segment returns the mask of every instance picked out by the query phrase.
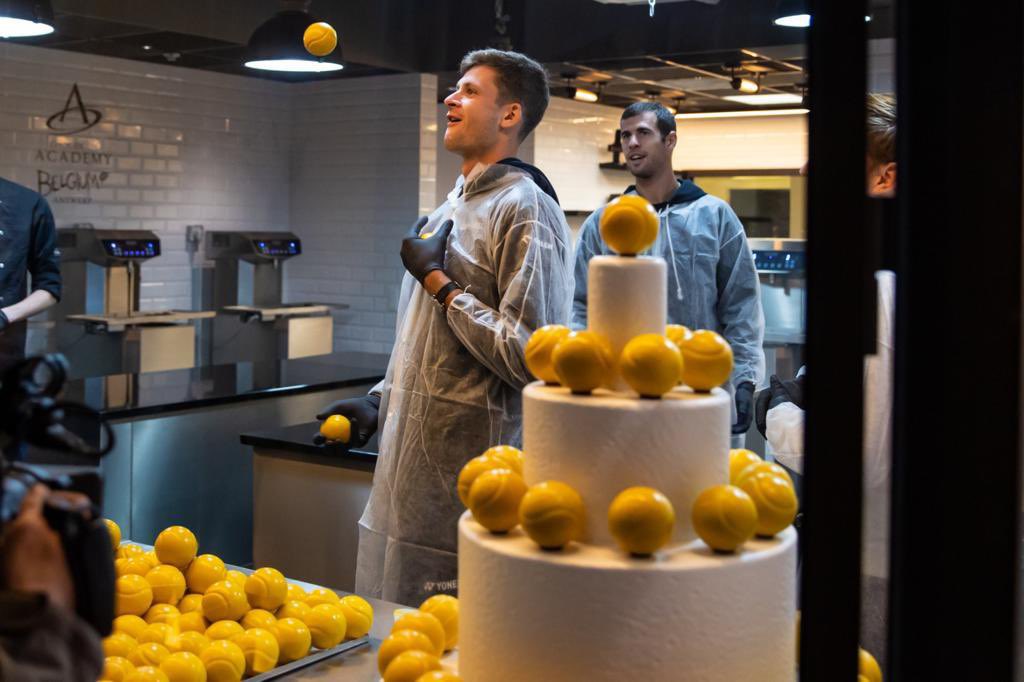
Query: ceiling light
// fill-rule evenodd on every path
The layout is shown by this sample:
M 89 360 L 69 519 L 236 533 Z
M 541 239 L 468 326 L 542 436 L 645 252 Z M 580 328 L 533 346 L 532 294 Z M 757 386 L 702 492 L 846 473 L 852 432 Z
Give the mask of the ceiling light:
M 593 103 L 598 101 L 598 94 L 592 91 L 582 88 L 571 88 L 574 90 L 573 99 L 580 101 Z
M 680 113 L 675 115 L 676 120 L 701 119 L 735 118 L 750 117 L 792 116 L 808 114 L 809 110 L 804 108 L 795 108 L 793 109 L 764 110 L 723 111 L 719 112 L 708 112 Z
M 342 70 L 340 45 L 331 55 L 332 62 L 318 59 L 305 50 L 303 36 L 306 29 L 318 20 L 305 11 L 295 10 L 285 10 L 277 13 L 255 30 L 249 40 L 246 67 L 254 69 L 282 72 L 294 72 L 319 73 Z
M 801 28 L 807 28 L 811 22 L 811 17 L 807 8 L 807 4 L 805 0 L 779 0 L 776 7 L 772 20 L 775 25 L 784 27 Z
M 765 94 L 725 96 L 723 99 L 733 102 L 756 106 L 768 106 L 788 104 L 801 104 L 803 100 L 802 96 L 798 94 L 784 93 L 765 93 Z
M 46 35 L 54 32 L 54 16 L 50 0 L 0 0 L 0 38 L 11 38 L 32 37 Z
M 735 77 L 730 80 L 732 88 L 741 92 L 753 94 L 760 91 L 760 86 L 756 81 L 746 78 Z

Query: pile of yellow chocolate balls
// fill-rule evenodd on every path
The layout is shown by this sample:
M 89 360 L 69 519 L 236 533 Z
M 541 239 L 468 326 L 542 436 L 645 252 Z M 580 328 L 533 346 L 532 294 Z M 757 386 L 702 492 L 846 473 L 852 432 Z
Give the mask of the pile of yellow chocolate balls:
M 116 599 L 113 633 L 103 640 L 106 663 L 101 679 L 116 682 L 235 682 L 307 656 L 312 648 L 331 649 L 343 641 L 366 636 L 373 622 L 373 609 L 367 601 L 355 595 L 340 597 L 330 589 L 318 588 L 308 592 L 273 568 L 261 568 L 249 575 L 228 568 L 215 554 L 198 555 L 198 538 L 184 526 L 172 526 L 159 533 L 150 552 L 142 546 L 121 541 L 121 531 L 115 522 L 107 520 L 115 553 Z
M 789 526 L 795 518 L 798 510 L 798 501 L 791 477 L 781 466 L 763 460 L 754 452 L 744 449 L 732 449 L 730 453 L 729 470 L 730 484 L 711 487 L 700 493 L 692 507 L 692 524 L 699 537 L 714 551 L 725 553 L 734 552 L 754 536 L 771 538 Z
M 643 398 L 659 398 L 679 385 L 686 385 L 698 392 L 706 392 L 724 383 L 732 371 L 733 355 L 729 345 L 718 333 L 708 330 L 691 331 L 682 325 L 667 325 L 664 334 L 642 334 L 628 341 L 617 359 L 613 357 L 610 343 L 604 335 L 591 330 L 571 331 L 563 325 L 546 325 L 533 332 L 525 349 L 526 363 L 532 374 L 549 385 L 563 385 L 576 394 L 588 394 L 599 387 L 610 385 L 617 373 Z
M 382 643 L 378 652 L 378 668 L 384 682 L 458 682 L 461 678 L 453 673 L 443 670 L 440 659 L 444 652 L 453 650 L 458 643 L 459 623 L 459 606 L 457 598 L 447 595 L 439 594 L 426 599 L 418 609 L 401 609 L 396 612 L 396 619 L 390 634 Z

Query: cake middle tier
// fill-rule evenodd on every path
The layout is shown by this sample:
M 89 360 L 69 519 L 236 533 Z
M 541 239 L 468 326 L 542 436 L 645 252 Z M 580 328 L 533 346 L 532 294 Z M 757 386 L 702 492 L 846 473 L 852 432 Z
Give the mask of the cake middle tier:
M 635 336 L 651 333 L 664 334 L 667 314 L 667 268 L 664 259 L 652 257 L 594 256 L 588 265 L 588 329 L 608 337 L 616 363 L 624 346 Z M 616 373 L 609 387 L 618 390 L 630 390 L 628 384 Z
M 730 403 L 728 394 L 719 388 L 702 395 L 682 387 L 658 399 L 643 399 L 599 389 L 592 395 L 573 395 L 567 388 L 546 386 L 536 381 L 523 391 L 523 441 L 525 481 L 530 485 L 549 480 L 563 481 L 578 491 L 586 507 L 586 542 L 608 546 L 616 544 L 607 527 L 608 507 L 617 494 L 630 486 L 650 486 L 663 492 L 672 503 L 677 514 L 673 542 L 685 542 L 696 538 L 690 520 L 692 504 L 703 489 L 728 482 Z

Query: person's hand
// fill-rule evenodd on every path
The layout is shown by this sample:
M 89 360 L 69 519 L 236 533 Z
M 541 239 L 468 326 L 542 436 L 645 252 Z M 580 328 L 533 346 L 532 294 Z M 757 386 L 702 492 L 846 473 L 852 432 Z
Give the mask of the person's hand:
M 790 401 L 799 408 L 804 410 L 803 387 L 805 375 L 801 375 L 792 380 L 783 381 L 776 375 L 772 375 L 770 379 L 770 387 L 759 392 L 756 397 L 755 406 L 755 421 L 758 431 L 766 437 L 768 411 L 777 406 Z
M 428 274 L 436 270 L 443 270 L 448 237 L 453 226 L 453 222 L 449 219 L 428 237 L 421 237 L 420 232 L 427 222 L 428 217 L 422 217 L 411 229 L 403 240 L 401 247 L 401 256 L 404 266 L 410 274 L 422 284 Z
M 351 436 L 347 447 L 361 447 L 365 445 L 377 430 L 380 400 L 378 395 L 367 395 L 362 397 L 343 399 L 328 405 L 315 417 L 322 421 L 335 414 L 344 416 L 351 421 Z M 327 441 L 318 432 L 312 441 L 317 445 L 322 445 Z
M 49 527 L 43 515 L 43 505 L 51 494 L 48 488 L 42 485 L 35 485 L 25 496 L 18 516 L 8 525 L 3 538 L 3 559 L 4 583 L 7 589 L 28 592 L 40 592 L 46 594 L 51 602 L 73 611 L 75 604 L 73 585 L 59 535 Z M 54 500 L 62 505 L 80 506 L 80 499 L 64 496 Z
M 0 332 L 7 328 L 12 322 L 10 318 L 5 309 L 0 309 Z
M 742 382 L 736 386 L 735 393 L 736 412 L 737 416 L 736 421 L 732 428 L 732 434 L 737 435 L 746 433 L 750 426 L 753 418 L 753 408 L 754 384 L 751 382 Z

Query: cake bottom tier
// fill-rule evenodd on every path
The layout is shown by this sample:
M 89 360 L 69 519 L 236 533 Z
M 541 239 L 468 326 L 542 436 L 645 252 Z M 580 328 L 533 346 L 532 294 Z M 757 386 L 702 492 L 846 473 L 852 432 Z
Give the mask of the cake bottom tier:
M 636 680 L 647 682 L 792 682 L 795 678 L 796 533 L 791 527 L 772 540 L 752 540 L 736 555 L 716 555 L 699 540 L 661 553 L 648 560 L 633 559 L 611 548 L 576 544 L 556 552 L 541 551 L 518 527 L 504 537 L 491 534 L 466 513 L 459 523 L 460 674 L 466 682 L 588 682 Z

